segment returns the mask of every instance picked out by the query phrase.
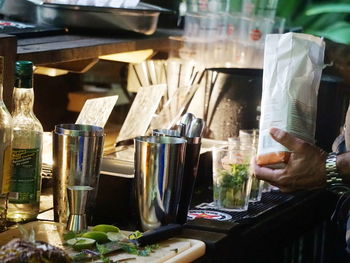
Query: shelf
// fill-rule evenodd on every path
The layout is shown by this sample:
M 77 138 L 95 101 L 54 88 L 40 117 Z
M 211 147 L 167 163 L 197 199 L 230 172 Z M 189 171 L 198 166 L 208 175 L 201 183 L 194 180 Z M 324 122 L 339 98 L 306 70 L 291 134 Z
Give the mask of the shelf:
M 115 53 L 132 51 L 144 49 L 151 49 L 167 51 L 169 50 L 169 36 L 175 35 L 179 35 L 180 31 L 178 30 L 167 30 L 159 29 L 157 32 L 150 36 L 136 35 L 119 35 L 114 37 L 108 36 L 91 36 L 79 34 L 63 34 L 59 35 L 20 39 L 17 40 L 17 60 L 29 60 L 38 65 L 57 63 L 80 60 L 99 57 L 98 56 L 111 54 Z
M 58 68 L 63 65 L 63 67 L 76 69 L 71 72 L 84 72 L 88 68 L 95 63 L 99 56 L 123 52 L 133 51 L 145 49 L 153 49 L 157 51 L 169 52 L 171 46 L 169 36 L 177 36 L 181 35 L 181 30 L 158 29 L 154 34 L 150 36 L 122 33 L 109 33 L 115 36 L 90 35 L 81 33 L 59 33 L 55 35 L 44 35 L 33 37 L 21 38 L 17 38 L 13 35 L 0 34 L 0 56 L 5 56 L 4 93 L 4 100 L 7 105 L 11 105 L 11 96 L 14 83 L 13 74 L 14 76 L 14 61 L 21 60 L 27 60 L 32 61 L 35 65 L 50 66 L 54 65 Z

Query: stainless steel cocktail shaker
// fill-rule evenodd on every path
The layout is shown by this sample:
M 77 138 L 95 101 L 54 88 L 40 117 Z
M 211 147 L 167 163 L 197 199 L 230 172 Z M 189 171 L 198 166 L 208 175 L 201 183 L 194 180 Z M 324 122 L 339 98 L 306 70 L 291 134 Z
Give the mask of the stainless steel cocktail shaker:
M 54 209 L 54 221 L 62 223 L 67 223 L 68 216 L 67 187 L 72 186 L 88 186 L 94 188 L 87 192 L 86 210 L 87 218 L 87 222 L 90 223 L 97 193 L 98 182 L 103 149 L 104 137 L 104 130 L 100 127 L 88 125 L 66 124 L 55 125 L 53 136 L 53 158 L 54 162 L 53 169 L 53 187 Z
M 135 138 L 135 172 L 136 194 L 138 200 L 138 204 L 141 224 L 143 230 L 153 229 L 165 224 L 177 222 L 176 221 L 181 194 L 186 148 L 186 139 L 164 136 L 146 136 Z

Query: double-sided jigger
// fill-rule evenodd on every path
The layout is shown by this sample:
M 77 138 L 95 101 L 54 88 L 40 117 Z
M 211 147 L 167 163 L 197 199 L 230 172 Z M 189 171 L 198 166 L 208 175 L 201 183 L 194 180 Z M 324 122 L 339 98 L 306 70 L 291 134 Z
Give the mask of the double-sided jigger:
M 85 211 L 87 199 L 89 191 L 93 190 L 93 188 L 89 186 L 69 186 L 68 188 L 67 186 L 68 201 L 70 213 L 68 219 L 67 226 L 67 230 L 77 232 L 81 232 L 81 231 L 86 229 L 87 227 L 86 217 L 86 213 Z

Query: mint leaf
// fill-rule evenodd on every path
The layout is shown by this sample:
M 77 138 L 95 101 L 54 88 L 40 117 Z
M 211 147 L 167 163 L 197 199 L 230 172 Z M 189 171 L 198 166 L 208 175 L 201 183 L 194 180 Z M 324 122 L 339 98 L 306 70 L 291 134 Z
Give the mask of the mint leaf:
M 105 246 L 102 244 L 100 244 L 96 243 L 96 247 L 99 252 L 100 256 L 100 260 L 101 259 L 103 263 L 113 263 L 112 259 L 111 261 L 107 256 L 104 255 L 107 254 L 109 251 L 109 249 Z

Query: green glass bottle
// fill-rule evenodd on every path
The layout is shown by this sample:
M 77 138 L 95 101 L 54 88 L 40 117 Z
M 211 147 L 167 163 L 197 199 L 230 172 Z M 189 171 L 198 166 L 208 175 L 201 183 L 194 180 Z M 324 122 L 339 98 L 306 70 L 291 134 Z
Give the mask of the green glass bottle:
M 12 113 L 13 121 L 12 165 L 12 174 L 11 179 L 8 212 L 7 216 L 9 221 L 17 222 L 29 220 L 35 218 L 39 212 L 39 206 L 41 187 L 41 173 L 42 155 L 43 129 L 41 124 L 34 114 L 33 109 L 34 100 L 33 79 L 33 64 L 29 61 L 16 61 L 15 85 L 13 93 L 13 105 L 14 109 Z
M 0 56 L 0 143 L 0 205 L 0 232 L 4 230 L 6 226 L 6 218 L 8 202 L 8 195 L 10 188 L 11 167 L 12 135 L 12 118 L 10 113 L 9 113 L 3 100 L 3 80 L 4 58 Z

